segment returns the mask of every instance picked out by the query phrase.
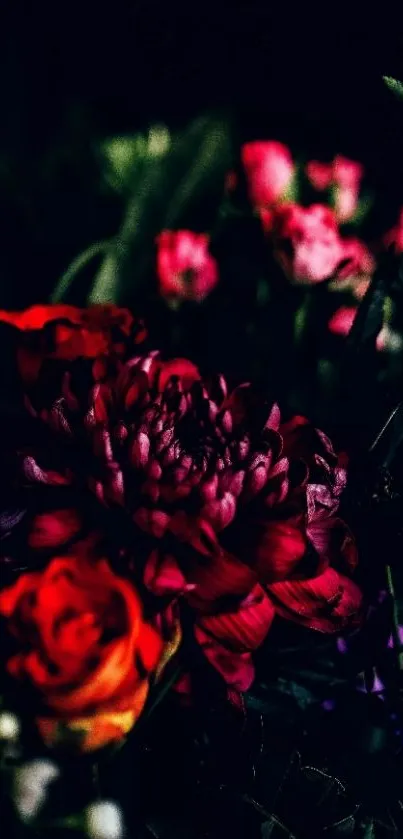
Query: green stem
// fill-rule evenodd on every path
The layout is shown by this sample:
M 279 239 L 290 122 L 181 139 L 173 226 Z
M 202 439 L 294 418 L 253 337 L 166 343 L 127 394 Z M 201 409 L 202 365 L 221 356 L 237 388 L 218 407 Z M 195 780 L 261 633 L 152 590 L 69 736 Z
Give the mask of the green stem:
M 80 271 L 93 259 L 101 253 L 106 253 L 112 248 L 113 240 L 105 240 L 89 246 L 85 251 L 75 258 L 66 271 L 59 280 L 51 296 L 51 303 L 57 303 L 61 302 Z

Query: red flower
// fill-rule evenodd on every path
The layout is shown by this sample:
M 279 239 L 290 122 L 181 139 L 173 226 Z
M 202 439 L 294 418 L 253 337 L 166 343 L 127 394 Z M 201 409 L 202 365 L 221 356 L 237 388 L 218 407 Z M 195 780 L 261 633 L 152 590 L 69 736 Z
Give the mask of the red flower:
M 219 277 L 217 262 L 208 251 L 209 239 L 207 235 L 184 230 L 176 231 L 169 231 L 165 230 L 157 238 L 157 272 L 161 293 L 168 298 L 202 301 L 218 283 Z
M 166 521 L 166 526 L 191 553 L 174 552 L 168 558 L 164 553 L 163 544 L 153 559 L 146 581 L 154 594 L 185 597 L 195 616 L 195 634 L 206 656 L 232 688 L 245 691 L 253 679 L 252 653 L 262 643 L 270 628 L 275 613 L 323 632 L 333 632 L 359 621 L 362 597 L 360 590 L 350 577 L 357 561 L 354 541 L 345 525 L 336 515 L 340 497 L 346 482 L 346 472 L 335 454 L 327 437 L 314 429 L 304 418 L 297 417 L 283 426 L 279 425 L 279 414 L 272 412 L 270 426 L 275 436 L 277 427 L 282 440 L 283 454 L 266 472 L 264 462 L 257 466 L 254 488 L 251 493 L 236 497 L 236 514 L 223 526 L 210 518 L 207 510 L 201 510 L 191 518 L 183 512 Z
M 35 381 L 45 359 L 57 359 L 69 362 L 79 358 L 95 359 L 100 356 L 122 357 L 145 339 L 146 331 L 142 323 L 135 320 L 129 311 L 112 305 L 91 306 L 87 310 L 65 305 L 38 305 L 21 312 L 0 312 L 0 320 L 12 324 L 22 333 L 18 351 L 18 364 L 23 381 L 28 384 Z
M 250 199 L 254 207 L 258 209 L 270 206 L 283 198 L 294 176 L 295 168 L 290 151 L 284 144 L 276 141 L 254 141 L 242 145 L 241 156 L 247 179 Z
M 356 621 L 362 595 L 349 576 L 356 562 L 354 544 L 347 527 L 335 516 L 347 476 L 327 437 L 299 416 L 282 425 L 278 406 L 269 407 L 249 385 L 242 385 L 229 394 L 223 376 L 209 381 L 201 379 L 197 369 L 186 359 L 163 362 L 156 353 L 133 359 L 88 384 L 87 366 L 78 364 L 68 375 L 59 394 L 47 394 L 41 386 L 31 396 L 44 428 L 50 427 L 59 446 L 61 466 L 47 447 L 28 446 L 20 452 L 24 484 L 68 483 L 77 488 L 89 487 L 107 508 L 115 508 L 142 532 L 138 542 L 148 546 L 142 571 L 145 584 L 166 609 L 167 601 L 179 607 L 184 600 L 194 616 L 194 632 L 206 655 L 233 688 L 245 689 L 253 677 L 252 653 L 265 639 L 275 613 L 329 633 Z M 80 379 L 81 365 L 87 374 Z
M 273 217 L 272 232 L 275 254 L 290 281 L 296 284 L 312 284 L 326 280 L 334 275 L 343 259 L 343 247 L 334 213 L 329 208 L 319 204 L 312 205 L 306 208 L 295 204 L 286 204 L 277 208 Z
M 9 632 L 16 638 L 17 645 L 6 665 L 11 676 L 23 685 L 28 685 L 36 702 L 36 721 L 42 735 L 49 746 L 64 740 L 66 735 L 77 737 L 77 747 L 86 752 L 121 739 L 132 727 L 143 709 L 149 690 L 151 675 L 156 672 L 164 654 L 164 645 L 160 634 L 144 620 L 139 596 L 131 583 L 115 575 L 105 559 L 97 559 L 82 544 L 68 555 L 55 557 L 44 570 L 23 574 L 12 586 L 0 592 L 0 614 L 6 619 Z M 50 544 L 48 533 L 45 538 L 47 548 Z

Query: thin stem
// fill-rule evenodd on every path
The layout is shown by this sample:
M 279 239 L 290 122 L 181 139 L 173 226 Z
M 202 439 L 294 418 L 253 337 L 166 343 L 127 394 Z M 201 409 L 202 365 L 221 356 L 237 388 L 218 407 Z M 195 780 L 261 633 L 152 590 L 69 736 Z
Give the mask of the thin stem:
M 111 248 L 114 240 L 104 240 L 93 244 L 75 258 L 66 271 L 59 280 L 51 296 L 51 303 L 57 303 L 63 300 L 64 296 L 81 270 L 93 259 L 101 253 L 107 253 Z

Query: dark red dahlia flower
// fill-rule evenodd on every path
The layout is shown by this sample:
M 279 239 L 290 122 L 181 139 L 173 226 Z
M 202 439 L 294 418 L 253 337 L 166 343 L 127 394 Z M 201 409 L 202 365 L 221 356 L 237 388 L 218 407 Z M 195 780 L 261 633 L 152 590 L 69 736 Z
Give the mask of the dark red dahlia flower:
M 28 446 L 20 450 L 23 484 L 63 484 L 77 489 L 89 488 L 106 507 L 120 510 L 144 547 L 141 563 L 132 567 L 160 603 L 182 604 L 193 615 L 195 636 L 208 658 L 234 689 L 245 690 L 253 678 L 252 653 L 263 641 L 276 614 L 326 633 L 347 627 L 359 619 L 362 594 L 351 578 L 357 559 L 353 538 L 336 513 L 346 481 L 345 464 L 336 455 L 328 438 L 300 416 L 282 424 L 278 407 L 268 405 L 246 384 L 229 393 L 223 377 L 204 381 L 192 363 L 181 358 L 164 363 L 156 353 L 132 359 L 117 370 L 96 360 L 88 379 L 88 365 L 82 361 L 66 372 L 57 398 L 38 383 L 29 396 L 35 412 L 60 454 L 60 462 L 47 447 Z

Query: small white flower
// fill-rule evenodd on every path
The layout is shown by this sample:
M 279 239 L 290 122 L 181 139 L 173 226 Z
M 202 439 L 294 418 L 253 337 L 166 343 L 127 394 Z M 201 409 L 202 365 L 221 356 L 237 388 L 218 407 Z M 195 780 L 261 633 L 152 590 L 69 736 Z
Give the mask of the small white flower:
M 24 821 L 30 821 L 36 817 L 45 802 L 49 784 L 57 778 L 59 774 L 59 769 L 52 761 L 44 759 L 37 759 L 23 765 L 16 772 L 14 779 L 14 803 L 20 818 Z
M 14 741 L 18 739 L 20 732 L 20 723 L 18 717 L 12 712 L 5 711 L 0 714 L 0 740 L 10 741 Z
M 86 823 L 87 831 L 91 839 L 121 839 L 123 836 L 123 823 L 121 810 L 115 803 L 107 801 L 99 801 L 91 804 L 86 811 Z

